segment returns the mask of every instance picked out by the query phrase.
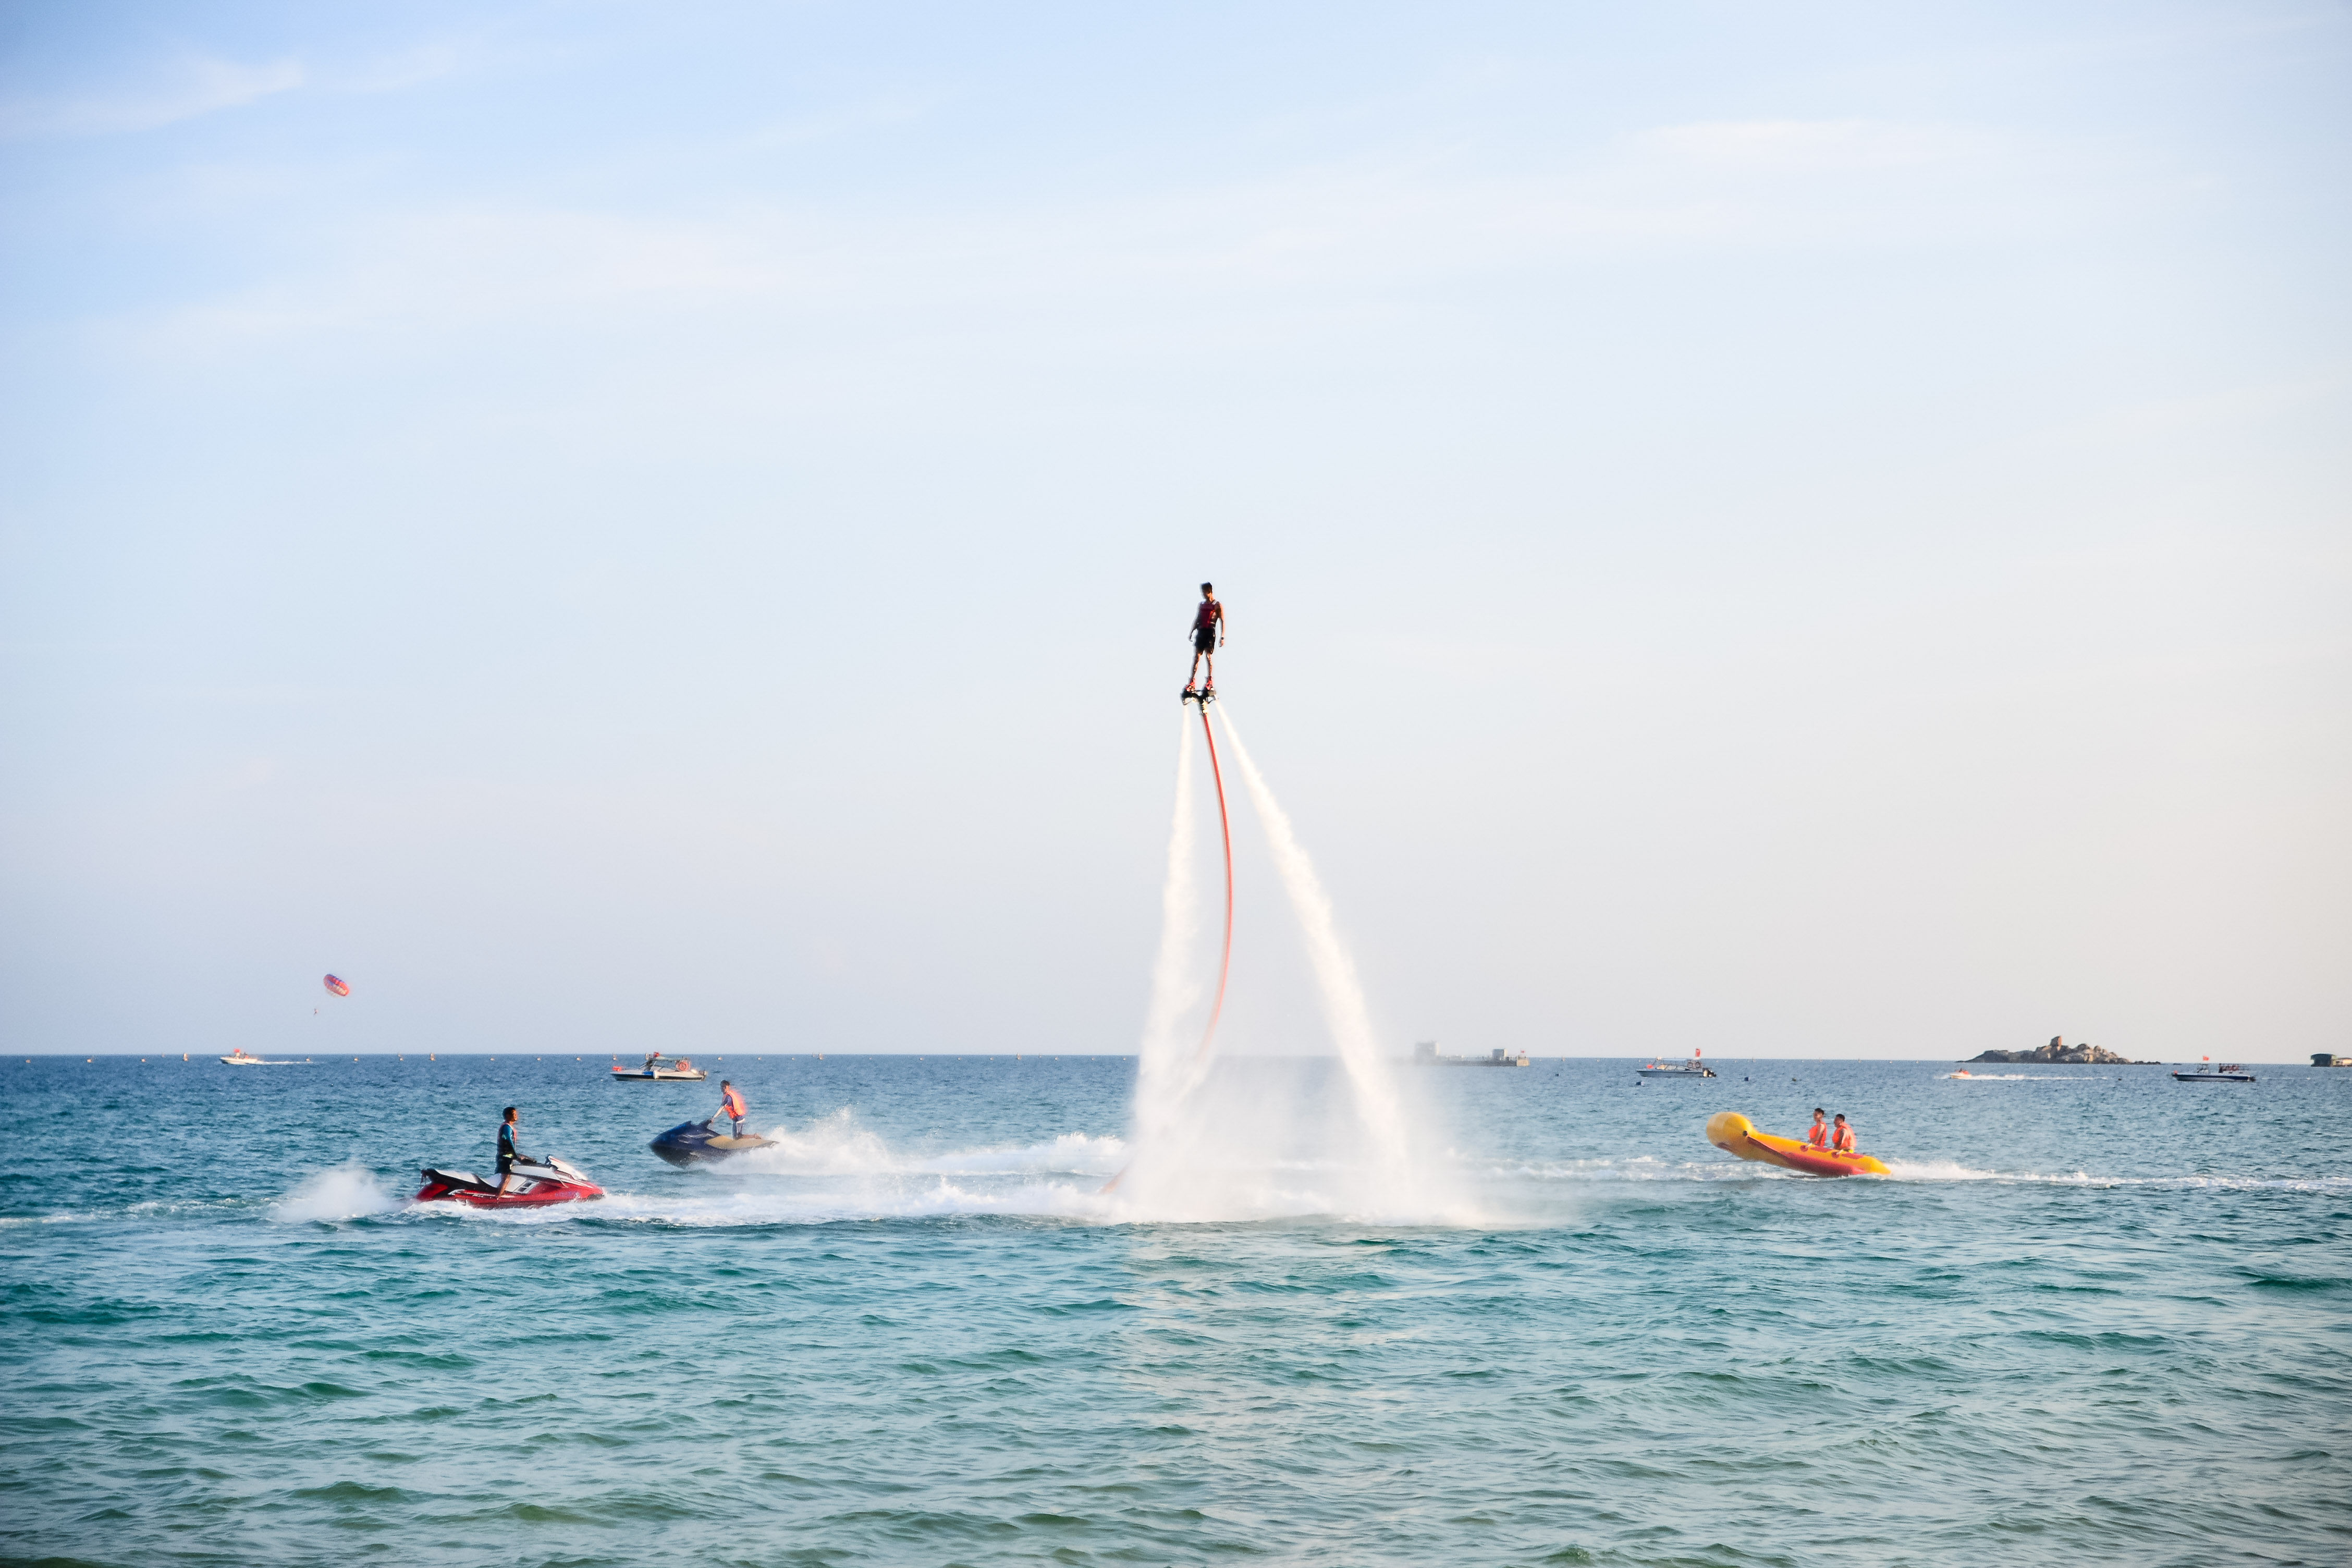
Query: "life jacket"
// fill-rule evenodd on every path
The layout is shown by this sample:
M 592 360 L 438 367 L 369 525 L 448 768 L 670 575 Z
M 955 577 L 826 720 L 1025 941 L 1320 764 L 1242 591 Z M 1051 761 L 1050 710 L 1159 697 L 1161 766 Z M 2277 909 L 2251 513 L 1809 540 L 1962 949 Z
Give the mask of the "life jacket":
M 1836 1131 L 1832 1144 L 1833 1152 L 1848 1153 L 1856 1152 L 1856 1141 L 1854 1130 L 1850 1123 Z
M 1203 600 L 1196 614 L 1195 631 L 1213 630 L 1222 615 L 1222 606 L 1216 600 Z
M 1811 1146 L 1817 1149 L 1825 1149 L 1829 1146 L 1830 1126 L 1826 1123 L 1816 1123 L 1809 1129 L 1805 1140 Z
M 733 1120 L 743 1120 L 748 1114 L 748 1108 L 739 1090 L 730 1088 L 722 1097 L 722 1111 Z

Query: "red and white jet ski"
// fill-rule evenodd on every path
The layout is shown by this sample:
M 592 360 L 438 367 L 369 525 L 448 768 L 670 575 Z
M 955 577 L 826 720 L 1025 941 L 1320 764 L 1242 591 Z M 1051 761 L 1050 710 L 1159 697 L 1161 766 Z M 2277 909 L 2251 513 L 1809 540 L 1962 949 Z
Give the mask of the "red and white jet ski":
M 497 1184 L 468 1172 L 448 1172 L 428 1167 L 423 1170 L 424 1185 L 415 1195 L 415 1202 L 459 1202 L 481 1208 L 532 1207 L 604 1197 L 604 1190 L 592 1184 L 583 1173 L 557 1157 L 515 1163 L 511 1173 L 520 1183 L 501 1194 Z

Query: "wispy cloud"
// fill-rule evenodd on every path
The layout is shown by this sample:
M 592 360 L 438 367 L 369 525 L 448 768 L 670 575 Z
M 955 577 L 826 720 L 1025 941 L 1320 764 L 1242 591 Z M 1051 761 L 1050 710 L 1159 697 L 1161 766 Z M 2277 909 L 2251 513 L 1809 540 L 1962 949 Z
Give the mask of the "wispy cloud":
M 1697 122 L 1654 129 L 1631 139 L 1634 148 L 1696 168 L 1747 174 L 1809 174 L 1917 167 L 1962 160 L 1985 151 L 1983 135 L 1949 127 L 1857 120 L 1812 121 L 1776 120 Z
M 384 346 L 415 345 L 433 335 L 572 324 L 584 333 L 703 318 L 742 329 L 864 321 L 887 337 L 965 337 L 987 322 L 1018 322 L 1020 331 L 1086 321 L 1085 333 L 1181 342 L 1244 318 L 1256 338 L 1303 332 L 1435 283 L 1668 256 L 1968 243 L 2065 222 L 2075 181 L 2063 156 L 2027 157 L 2018 146 L 1965 128 L 1853 121 L 1669 125 L 1610 139 L 1552 171 L 1503 174 L 1466 168 L 1452 154 L 1302 165 L 1241 179 L 1130 193 L 868 208 L 759 199 L 709 205 L 698 215 L 551 208 L 535 204 L 373 210 L 305 226 L 328 247 L 316 266 L 115 323 L 145 352 L 203 356 L 263 342 L 383 334 Z M 908 112 L 898 105 L 802 121 L 786 134 L 856 133 Z
M 136 88 L 75 95 L 24 96 L 0 101 L 0 139 L 109 135 L 151 130 L 248 104 L 305 86 L 310 75 L 298 58 L 250 63 L 209 56 L 187 56 L 158 73 L 157 79 Z

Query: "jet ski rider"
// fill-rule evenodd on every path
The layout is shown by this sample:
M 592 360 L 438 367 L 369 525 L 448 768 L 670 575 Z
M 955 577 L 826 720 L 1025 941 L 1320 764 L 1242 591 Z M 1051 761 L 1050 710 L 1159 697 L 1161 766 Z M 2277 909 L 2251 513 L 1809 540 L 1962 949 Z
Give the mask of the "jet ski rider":
M 731 1136 L 740 1140 L 743 1135 L 744 1122 L 748 1115 L 748 1106 L 741 1093 L 728 1080 L 722 1079 L 722 1103 L 720 1109 L 709 1121 L 714 1123 L 721 1115 L 730 1118 L 732 1129 Z
M 509 1105 L 505 1109 L 498 1137 L 497 1168 L 499 1180 L 497 1191 L 500 1195 L 506 1194 L 513 1178 L 513 1166 L 519 1163 L 530 1163 L 530 1157 L 521 1152 L 517 1145 L 516 1137 L 519 1128 L 519 1110 Z

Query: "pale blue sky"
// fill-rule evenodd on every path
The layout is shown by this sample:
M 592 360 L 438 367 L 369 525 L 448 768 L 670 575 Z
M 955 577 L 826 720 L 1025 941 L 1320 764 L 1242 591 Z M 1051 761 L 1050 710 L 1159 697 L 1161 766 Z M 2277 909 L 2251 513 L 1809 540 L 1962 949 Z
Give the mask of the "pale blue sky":
M 1909 6 L 48 6 L 0 7 L 0 1036 L 11 1049 L 1132 1050 L 1143 1014 L 1192 584 L 1215 576 L 1234 617 L 1222 684 L 1331 889 L 1388 1036 L 1548 1053 L 1961 1056 L 2065 1034 L 2146 1057 L 2352 1050 L 2352 12 L 2339 5 Z M 1319 1049 L 1306 968 L 1262 863 L 1244 848 L 1234 1047 Z M 314 1024 L 317 975 L 332 968 L 355 994 Z

